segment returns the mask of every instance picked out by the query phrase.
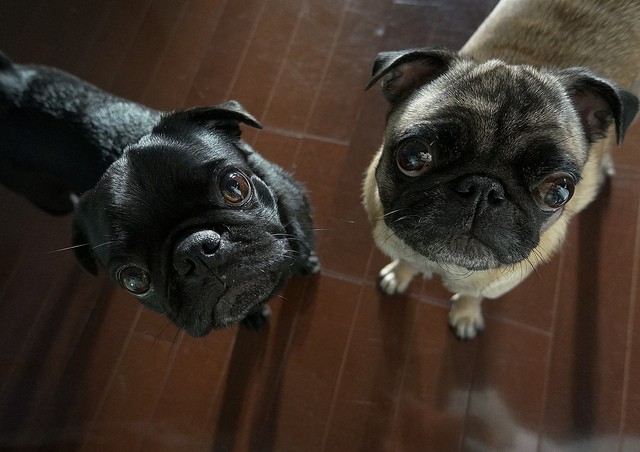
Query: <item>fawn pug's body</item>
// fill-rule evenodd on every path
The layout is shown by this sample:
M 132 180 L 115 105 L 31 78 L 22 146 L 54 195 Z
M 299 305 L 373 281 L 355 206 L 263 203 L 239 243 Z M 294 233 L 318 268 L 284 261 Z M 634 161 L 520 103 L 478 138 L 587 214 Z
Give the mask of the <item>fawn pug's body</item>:
M 388 295 L 405 291 L 415 274 L 440 274 L 444 285 L 455 294 L 448 321 L 459 338 L 470 339 L 483 329 L 482 299 L 499 297 L 522 282 L 536 266 L 549 259 L 563 243 L 570 218 L 592 202 L 607 175 L 613 173 L 609 151 L 615 141 L 620 143 L 639 106 L 631 91 L 640 72 L 640 4 L 634 1 L 502 0 L 458 54 L 442 49 L 417 49 L 379 54 L 369 86 L 382 79 L 382 90 L 390 105 L 382 145 L 369 167 L 364 184 L 364 205 L 372 224 L 374 241 L 393 261 L 380 271 L 380 288 Z

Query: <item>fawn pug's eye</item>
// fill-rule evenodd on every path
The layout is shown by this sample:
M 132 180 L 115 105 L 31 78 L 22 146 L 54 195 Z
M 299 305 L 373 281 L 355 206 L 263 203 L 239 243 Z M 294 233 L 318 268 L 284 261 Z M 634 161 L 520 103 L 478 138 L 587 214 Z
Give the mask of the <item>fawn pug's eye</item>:
M 148 293 L 151 288 L 151 280 L 148 272 L 141 268 L 134 265 L 128 265 L 120 268 L 116 274 L 116 278 L 122 287 L 132 294 L 138 296 L 142 296 Z
M 419 176 L 431 168 L 433 161 L 433 156 L 431 147 L 423 141 L 418 139 L 410 139 L 401 143 L 397 149 L 396 154 L 396 162 L 398 167 L 402 173 L 408 176 L 413 177 Z
M 567 203 L 573 195 L 575 188 L 575 182 L 573 176 L 566 173 L 556 173 L 544 179 L 534 190 L 534 196 L 540 208 L 545 211 L 550 212 L 556 211 Z
M 244 174 L 237 170 L 232 170 L 223 176 L 220 183 L 220 190 L 226 203 L 231 206 L 237 207 L 246 203 L 251 198 L 251 186 L 248 179 Z

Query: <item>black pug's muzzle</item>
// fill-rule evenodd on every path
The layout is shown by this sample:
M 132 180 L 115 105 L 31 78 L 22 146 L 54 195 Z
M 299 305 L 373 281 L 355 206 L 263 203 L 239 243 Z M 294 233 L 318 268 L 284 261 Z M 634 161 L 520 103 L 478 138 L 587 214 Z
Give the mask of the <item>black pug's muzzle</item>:
M 256 313 L 263 317 L 263 304 L 278 292 L 286 280 L 294 274 L 309 274 L 318 270 L 310 208 L 303 188 L 279 167 L 264 159 L 240 139 L 239 122 L 259 128 L 258 122 L 236 103 L 227 103 L 220 106 L 191 109 L 165 115 L 151 133 L 124 151 L 123 156 L 110 167 L 96 187 L 85 194 L 78 205 L 74 222 L 74 248 L 79 261 L 92 272 L 96 272 L 98 264 L 108 270 L 111 277 L 146 306 L 164 315 L 190 335 L 203 336 L 213 329 L 227 327 Z

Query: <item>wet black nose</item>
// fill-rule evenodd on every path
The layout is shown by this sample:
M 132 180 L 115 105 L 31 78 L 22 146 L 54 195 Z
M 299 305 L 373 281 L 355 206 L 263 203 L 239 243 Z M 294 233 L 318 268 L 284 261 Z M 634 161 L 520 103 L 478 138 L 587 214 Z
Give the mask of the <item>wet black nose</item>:
M 190 234 L 178 241 L 175 247 L 173 255 L 173 267 L 180 276 L 185 276 L 199 269 L 206 269 L 213 258 L 220 245 L 220 235 L 214 231 L 210 230 L 202 230 Z
M 473 175 L 459 179 L 453 183 L 452 189 L 458 197 L 473 205 L 479 205 L 496 206 L 502 203 L 505 199 L 505 193 L 503 185 L 497 180 L 490 177 L 478 175 Z

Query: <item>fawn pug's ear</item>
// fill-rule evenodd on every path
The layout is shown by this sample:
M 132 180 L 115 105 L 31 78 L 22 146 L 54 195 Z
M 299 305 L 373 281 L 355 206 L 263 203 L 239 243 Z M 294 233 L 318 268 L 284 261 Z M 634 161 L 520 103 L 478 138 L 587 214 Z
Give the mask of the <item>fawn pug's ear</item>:
M 445 49 L 431 48 L 425 48 L 379 53 L 375 61 L 372 72 L 372 77 L 364 89 L 367 90 L 379 80 L 382 80 L 382 90 L 385 97 L 392 104 L 402 101 L 418 88 L 435 80 L 447 71 L 454 63 L 462 58 L 456 53 Z
M 564 86 L 581 120 L 587 139 L 590 143 L 603 138 L 611 123 L 615 123 L 617 144 L 621 144 L 627 129 L 634 119 L 638 110 L 638 98 L 631 93 L 620 88 L 613 83 L 598 76 L 586 68 L 569 68 L 554 72 Z

